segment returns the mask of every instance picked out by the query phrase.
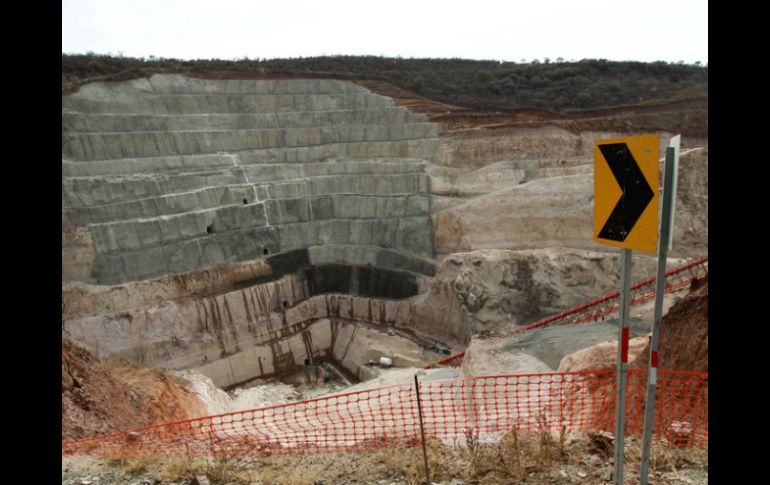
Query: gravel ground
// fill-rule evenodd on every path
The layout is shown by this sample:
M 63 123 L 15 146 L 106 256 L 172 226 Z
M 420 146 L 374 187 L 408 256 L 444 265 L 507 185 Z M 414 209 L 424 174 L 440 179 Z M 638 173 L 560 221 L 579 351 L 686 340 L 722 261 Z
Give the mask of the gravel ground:
M 421 449 L 417 447 L 389 448 L 366 452 L 262 458 L 234 458 L 224 463 L 210 460 L 193 463 L 181 461 L 114 463 L 88 457 L 62 457 L 62 485 L 237 485 L 321 485 L 344 484 L 377 485 L 413 485 L 421 482 L 424 473 Z M 567 443 L 561 459 L 554 453 L 550 461 L 543 462 L 537 456 L 539 449 L 536 444 L 523 445 L 519 452 L 522 462 L 517 472 L 496 458 L 485 462 L 479 457 L 475 463 L 466 448 L 428 448 L 432 483 L 439 485 L 468 485 L 523 483 L 530 485 L 564 485 L 571 484 L 602 485 L 611 484 L 611 462 L 607 457 L 590 450 L 585 439 Z M 673 453 L 659 452 L 650 476 L 651 485 L 707 485 L 706 450 L 677 450 Z M 627 447 L 624 483 L 634 485 L 639 483 L 638 453 L 634 454 Z M 494 470 L 510 470 L 513 474 L 498 473 Z
M 518 351 L 536 358 L 548 365 L 553 371 L 557 371 L 562 358 L 567 355 L 602 342 L 618 340 L 619 319 L 616 315 L 600 321 L 575 325 L 560 325 L 531 330 L 516 337 L 514 342 L 504 347 L 504 351 Z M 643 304 L 631 307 L 629 327 L 631 339 L 651 332 L 654 312 L 654 299 Z M 685 292 L 667 295 L 664 300 L 663 311 L 664 315 L 677 299 L 683 296 Z

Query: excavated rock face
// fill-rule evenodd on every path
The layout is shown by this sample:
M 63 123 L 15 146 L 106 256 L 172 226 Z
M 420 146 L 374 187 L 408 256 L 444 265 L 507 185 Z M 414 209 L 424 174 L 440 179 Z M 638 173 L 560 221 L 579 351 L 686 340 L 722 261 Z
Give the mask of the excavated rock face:
M 600 296 L 617 288 L 617 280 L 606 275 L 617 275 L 619 271 L 619 259 L 616 255 L 581 250 L 548 248 L 550 249 L 516 251 L 502 250 L 487 250 L 453 254 L 443 259 L 432 283 L 431 292 L 436 298 L 443 293 L 437 289 L 442 286 L 449 286 L 448 299 L 454 298 L 473 325 L 475 332 L 499 327 L 502 322 L 514 325 L 525 323 L 545 314 L 554 313 L 583 301 Z M 654 259 L 639 257 L 634 260 L 633 278 L 642 278 L 654 271 Z
M 183 273 L 300 249 L 310 249 L 310 258 L 290 268 L 340 262 L 431 275 L 433 242 L 425 161 L 435 157 L 438 126 L 353 83 L 328 80 L 264 81 L 222 81 L 191 79 L 181 76 L 156 75 L 149 79 L 86 85 L 77 94 L 62 97 L 62 169 L 64 281 L 112 284 Z
M 592 133 L 578 149 L 564 153 L 556 143 L 547 150 L 531 153 L 506 152 L 507 159 L 478 167 L 473 160 L 457 161 L 451 166 L 433 164 L 428 168 L 435 197 L 432 206 L 436 253 L 440 255 L 487 249 L 524 249 L 548 247 L 564 247 L 594 250 L 607 250 L 593 241 L 593 143 L 598 139 L 628 136 L 620 133 Z M 684 151 L 680 163 L 672 257 L 695 257 L 708 253 L 708 150 Z M 664 133 L 659 136 L 662 144 L 668 144 L 668 136 Z M 540 136 L 549 141 L 549 130 L 543 129 Z M 490 146 L 496 146 L 494 140 L 487 140 Z
M 352 349 L 363 342 L 371 330 L 354 330 L 360 323 L 380 333 L 379 339 L 400 350 L 395 358 L 414 364 L 439 358 L 436 354 L 421 354 L 394 340 L 400 335 L 430 349 L 437 340 L 456 351 L 465 348 L 473 332 L 513 328 L 541 314 L 555 311 L 614 290 L 618 281 L 605 275 L 618 273 L 618 255 L 577 250 L 544 250 L 522 251 L 484 251 L 456 254 L 443 260 L 432 280 L 418 278 L 418 295 L 398 299 L 376 296 L 377 282 L 388 282 L 387 277 L 368 279 L 366 268 L 353 268 L 342 277 L 326 277 L 322 280 L 343 286 L 314 286 L 312 272 L 289 273 L 273 281 L 260 281 L 260 277 L 246 278 L 250 271 L 257 274 L 263 266 L 246 263 L 231 266 L 231 272 L 243 281 L 256 283 L 239 288 L 214 271 L 210 279 L 221 284 L 211 293 L 195 293 L 204 277 L 172 280 L 179 286 L 173 287 L 167 277 L 104 288 L 85 285 L 66 286 L 65 302 L 74 302 L 64 322 L 67 333 L 102 356 L 173 368 L 196 368 L 224 387 L 258 377 L 290 372 L 306 360 L 331 358 L 346 365 L 355 374 L 359 365 L 388 352 L 383 348 L 376 355 Z M 634 278 L 654 272 L 654 258 L 635 258 Z M 369 296 L 363 296 L 368 280 L 375 284 L 367 290 Z M 353 285 L 358 285 L 358 295 L 350 293 Z M 394 337 L 387 335 L 391 329 L 399 334 Z M 75 304 L 90 301 L 93 305 Z

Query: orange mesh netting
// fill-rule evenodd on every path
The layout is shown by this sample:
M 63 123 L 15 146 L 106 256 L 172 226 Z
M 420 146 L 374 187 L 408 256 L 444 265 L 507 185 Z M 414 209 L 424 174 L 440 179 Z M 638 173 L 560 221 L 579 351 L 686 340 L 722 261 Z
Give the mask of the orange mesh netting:
M 165 424 L 62 444 L 62 454 L 182 456 L 230 456 L 314 453 L 361 450 L 379 447 L 413 445 L 421 443 L 416 389 L 413 384 L 365 390 L 276 406 Z M 421 382 L 419 387 L 426 438 L 436 438 L 447 444 L 462 444 L 470 429 L 483 441 L 495 441 L 510 429 L 578 433 L 594 430 L 614 431 L 615 393 L 615 370 L 503 376 L 467 377 L 448 380 Z M 659 370 L 654 436 L 677 446 L 708 446 L 707 373 Z M 629 369 L 626 436 L 640 436 L 643 429 L 646 369 Z

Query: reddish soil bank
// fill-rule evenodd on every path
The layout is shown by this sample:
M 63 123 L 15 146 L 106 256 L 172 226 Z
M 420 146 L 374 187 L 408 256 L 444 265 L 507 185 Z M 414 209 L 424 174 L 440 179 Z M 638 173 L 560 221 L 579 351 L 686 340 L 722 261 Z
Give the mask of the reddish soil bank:
M 101 362 L 89 352 L 65 337 L 62 343 L 62 440 L 74 440 L 100 434 L 107 434 L 164 422 L 187 419 L 205 415 L 207 410 L 196 394 L 186 388 L 183 381 L 160 370 L 130 366 L 107 365 Z

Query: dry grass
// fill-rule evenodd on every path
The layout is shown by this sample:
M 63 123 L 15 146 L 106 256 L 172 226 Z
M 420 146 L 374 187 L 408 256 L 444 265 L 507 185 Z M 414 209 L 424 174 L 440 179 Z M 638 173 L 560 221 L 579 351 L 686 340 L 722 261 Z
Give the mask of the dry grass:
M 152 469 L 157 465 L 159 459 L 145 456 L 131 456 L 129 457 L 117 457 L 108 459 L 108 464 L 114 468 L 117 482 L 119 483 L 131 476 L 140 474 Z
M 650 471 L 668 471 L 675 472 L 683 468 L 690 468 L 694 467 L 704 469 L 708 469 L 708 448 L 672 446 L 664 446 L 658 443 L 653 443 L 650 455 Z M 626 442 L 625 453 L 625 462 L 637 464 L 641 461 L 642 450 L 641 441 L 633 439 Z
M 108 464 L 115 470 L 118 483 L 133 476 L 148 473 L 165 482 L 176 482 L 190 479 L 198 475 L 206 475 L 213 484 L 250 484 L 259 478 L 258 470 L 243 460 L 231 458 L 163 458 L 134 457 L 122 459 L 114 459 L 108 460 Z
M 206 475 L 213 484 L 248 484 L 256 482 L 272 485 L 307 485 L 321 479 L 327 483 L 370 484 L 383 480 L 414 485 L 424 484 L 425 476 L 421 446 L 392 446 L 378 441 L 378 447 L 368 452 L 254 457 L 219 456 L 156 459 L 146 458 L 113 459 L 109 462 L 121 477 L 141 473 L 149 473 L 167 483 L 188 480 L 197 475 Z M 591 449 L 588 440 L 568 440 L 566 433 L 532 432 L 511 429 L 497 442 L 484 442 L 475 429 L 466 429 L 462 445 L 448 446 L 432 438 L 426 443 L 431 482 L 445 483 L 457 478 L 466 483 L 485 485 L 509 483 L 550 484 L 571 483 L 579 469 L 594 476 L 611 466 L 609 459 Z M 690 468 L 707 469 L 708 462 L 707 449 L 667 447 L 658 444 L 653 447 L 651 472 L 675 472 Z M 627 474 L 634 475 L 638 470 L 641 448 L 638 440 L 628 439 L 626 451 Z M 592 468 L 583 462 L 591 455 L 600 458 L 603 466 Z M 595 482 L 589 478 L 583 483 L 604 483 L 597 478 Z

